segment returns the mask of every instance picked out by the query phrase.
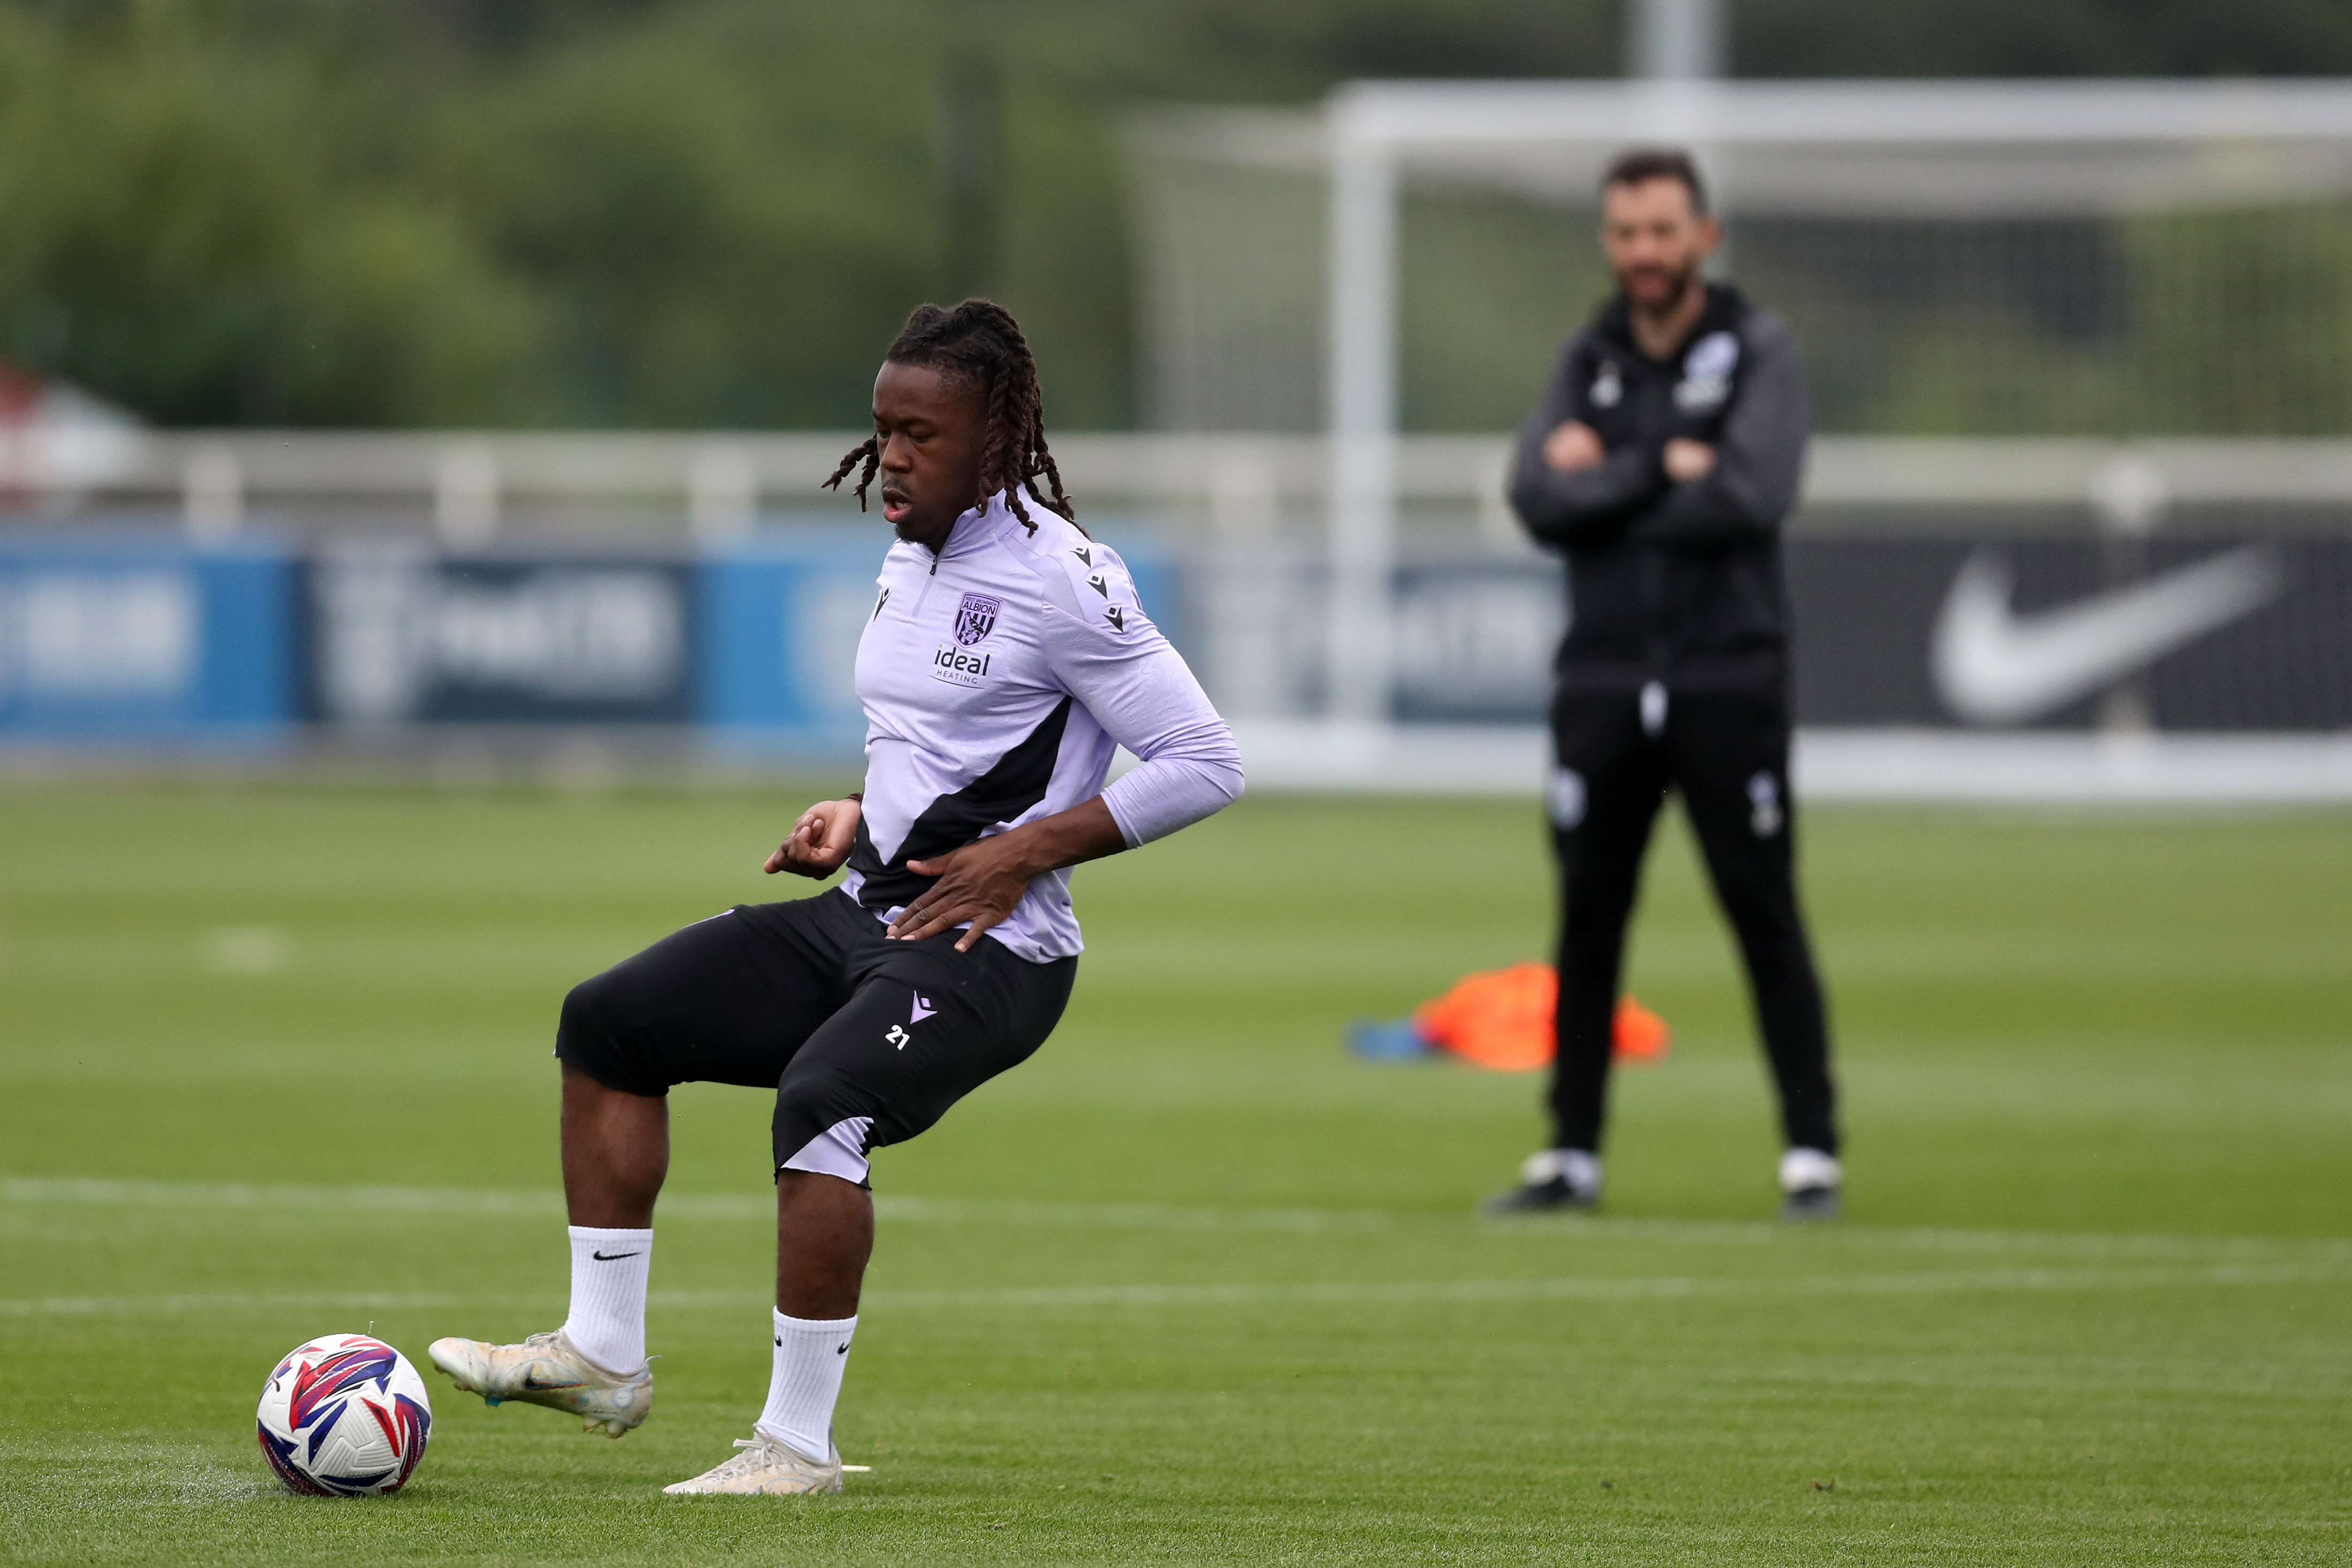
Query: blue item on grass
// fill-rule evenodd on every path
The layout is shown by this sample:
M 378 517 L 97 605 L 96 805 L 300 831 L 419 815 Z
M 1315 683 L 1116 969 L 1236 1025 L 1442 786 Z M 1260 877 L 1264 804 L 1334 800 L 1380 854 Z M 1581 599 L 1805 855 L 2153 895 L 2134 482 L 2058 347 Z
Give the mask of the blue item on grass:
M 1433 1054 L 1433 1047 L 1420 1036 L 1410 1018 L 1383 1022 L 1366 1019 L 1352 1020 L 1346 1030 L 1349 1053 L 1362 1060 L 1389 1062 L 1418 1060 Z

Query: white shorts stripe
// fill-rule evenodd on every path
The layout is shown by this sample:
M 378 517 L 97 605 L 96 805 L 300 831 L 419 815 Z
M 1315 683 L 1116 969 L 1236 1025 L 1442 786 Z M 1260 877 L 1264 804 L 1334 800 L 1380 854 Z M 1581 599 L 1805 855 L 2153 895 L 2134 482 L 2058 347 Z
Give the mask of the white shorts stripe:
M 783 1169 L 827 1174 L 862 1185 L 868 1178 L 869 1165 L 864 1152 L 872 1117 L 856 1117 L 842 1120 L 816 1136 L 783 1163 Z

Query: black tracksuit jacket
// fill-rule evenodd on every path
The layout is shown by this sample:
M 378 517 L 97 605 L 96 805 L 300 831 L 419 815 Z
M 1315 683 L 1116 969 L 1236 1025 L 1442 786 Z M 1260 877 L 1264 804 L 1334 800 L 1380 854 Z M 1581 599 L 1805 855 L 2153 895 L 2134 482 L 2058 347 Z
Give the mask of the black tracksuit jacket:
M 1596 1151 L 1602 1132 L 1624 935 L 1658 805 L 1668 786 L 1681 792 L 1723 905 L 1738 931 L 1781 1101 L 1784 1136 L 1790 1147 L 1839 1148 L 1825 1011 L 1795 890 L 1788 801 L 1788 637 L 1778 531 L 1796 495 L 1810 422 L 1801 369 L 1789 329 L 1726 287 L 1711 287 L 1703 314 L 1672 357 L 1651 361 L 1633 345 L 1622 301 L 1608 303 L 1567 345 L 1519 439 L 1510 499 L 1531 534 L 1567 553 L 1571 622 L 1560 650 L 1552 721 L 1556 767 L 1550 806 L 1560 875 L 1559 1045 L 1551 1089 L 1555 1147 Z M 1583 420 L 1601 436 L 1606 460 L 1577 475 L 1555 474 L 1541 460 L 1544 437 L 1569 419 Z M 1685 436 L 1714 446 L 1716 468 L 1696 482 L 1671 483 L 1662 470 L 1664 444 Z M 1672 696 L 1669 710 L 1632 700 L 1652 680 Z
M 1803 374 L 1792 333 L 1778 317 L 1749 305 L 1732 287 L 1709 285 L 1706 308 L 1685 341 L 1668 360 L 1651 360 L 1635 347 L 1622 299 L 1609 301 L 1564 345 L 1544 393 L 1520 432 L 1508 492 L 1514 508 L 1535 540 L 1567 554 L 1570 622 L 1558 656 L 1561 696 L 1622 694 L 1657 679 L 1670 690 L 1785 694 L 1788 678 L 1787 608 L 1779 552 L 1779 528 L 1796 498 L 1811 425 Z M 1598 468 L 1563 475 L 1546 466 L 1540 449 L 1550 430 L 1573 418 L 1599 433 L 1608 455 Z M 1704 479 L 1675 484 L 1663 471 L 1663 447 L 1678 436 L 1713 445 L 1717 464 Z

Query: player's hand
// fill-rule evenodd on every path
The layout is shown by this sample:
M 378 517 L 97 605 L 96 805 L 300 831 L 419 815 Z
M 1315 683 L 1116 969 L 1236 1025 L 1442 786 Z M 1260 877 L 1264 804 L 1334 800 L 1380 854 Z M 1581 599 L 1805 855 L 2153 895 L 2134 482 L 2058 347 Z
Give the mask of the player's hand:
M 885 933 L 889 938 L 918 942 L 970 921 L 955 944 L 957 952 L 968 952 L 985 931 L 1007 918 L 1022 900 L 1030 881 L 1042 868 L 1030 858 L 1026 834 L 1020 831 L 989 837 L 930 859 L 908 861 L 908 870 L 938 879 L 908 906 Z
M 827 878 L 847 860 L 861 817 L 860 804 L 854 799 L 818 802 L 803 814 L 785 840 L 768 858 L 762 869 L 769 874 L 785 871 L 815 879 Z
M 1668 477 L 1677 482 L 1691 482 L 1706 478 L 1716 467 L 1717 454 L 1712 446 L 1686 437 L 1675 437 L 1666 443 L 1663 451 L 1663 466 Z
M 1544 440 L 1542 454 L 1548 467 L 1559 473 L 1572 473 L 1597 467 L 1605 459 L 1605 449 L 1599 435 L 1590 426 L 1579 421 L 1569 421 L 1556 427 Z

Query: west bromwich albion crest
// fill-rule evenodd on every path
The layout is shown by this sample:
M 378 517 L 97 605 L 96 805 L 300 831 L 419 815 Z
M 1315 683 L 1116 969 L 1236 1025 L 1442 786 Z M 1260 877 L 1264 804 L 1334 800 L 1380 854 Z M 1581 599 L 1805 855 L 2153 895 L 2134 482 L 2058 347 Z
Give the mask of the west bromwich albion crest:
M 1684 378 L 1673 390 L 1674 403 L 1686 414 L 1710 410 L 1721 405 L 1728 395 L 1730 379 L 1740 357 L 1740 340 L 1731 331 L 1717 330 L 1701 338 L 1688 352 L 1684 362 Z
M 967 647 L 978 644 L 988 637 L 993 629 L 1002 604 L 999 598 L 967 592 L 962 597 L 956 616 L 955 637 L 958 643 Z

